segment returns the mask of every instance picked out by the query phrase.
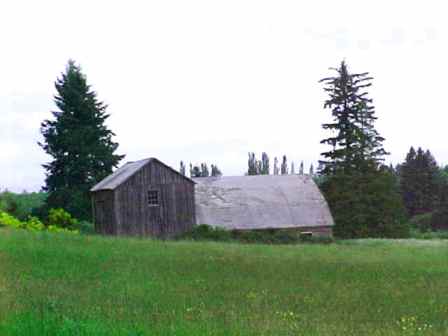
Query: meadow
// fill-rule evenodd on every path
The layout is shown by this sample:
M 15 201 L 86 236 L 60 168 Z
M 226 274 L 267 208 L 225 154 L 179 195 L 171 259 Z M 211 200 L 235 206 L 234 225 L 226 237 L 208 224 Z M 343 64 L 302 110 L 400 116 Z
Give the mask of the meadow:
M 253 244 L 177 241 L 155 241 L 146 239 L 101 237 L 87 235 L 57 234 L 0 228 L 0 335 L 258 335 L 448 335 L 448 242 L 440 240 L 384 240 L 342 241 L 328 245 L 306 244 L 280 246 Z

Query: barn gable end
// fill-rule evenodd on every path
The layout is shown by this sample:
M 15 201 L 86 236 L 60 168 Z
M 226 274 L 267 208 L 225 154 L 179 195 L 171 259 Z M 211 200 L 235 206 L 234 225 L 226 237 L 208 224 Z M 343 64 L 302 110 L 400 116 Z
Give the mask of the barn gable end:
M 121 235 L 132 235 L 162 237 L 167 237 L 187 231 L 195 224 L 194 187 L 194 182 L 158 160 L 153 158 L 126 164 L 104 180 L 91 189 L 94 206 L 95 227 L 98 232 L 103 233 Z M 108 203 L 109 219 L 113 224 L 113 229 L 108 231 L 103 228 L 111 226 L 103 222 L 105 217 L 97 209 L 97 205 L 100 201 L 101 196 L 106 191 L 111 191 L 114 204 Z

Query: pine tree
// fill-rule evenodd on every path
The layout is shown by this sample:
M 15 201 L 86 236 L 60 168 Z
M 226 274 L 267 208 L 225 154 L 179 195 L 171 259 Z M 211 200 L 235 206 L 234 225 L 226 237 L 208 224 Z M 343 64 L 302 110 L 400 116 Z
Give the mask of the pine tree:
M 304 175 L 304 165 L 303 161 L 301 161 L 299 171 L 299 175 Z
M 325 78 L 320 81 L 326 85 L 324 89 L 329 96 L 323 107 L 331 109 L 333 121 L 322 125 L 325 130 L 331 131 L 332 136 L 321 141 L 321 143 L 331 145 L 332 149 L 321 154 L 326 160 L 322 161 L 324 168 L 323 173 L 327 175 L 335 173 L 340 170 L 348 173 L 365 169 L 371 166 L 376 166 L 383 161 L 387 153 L 381 145 L 384 140 L 374 128 L 374 123 L 377 118 L 370 98 L 368 98 L 366 89 L 370 87 L 372 78 L 366 73 L 350 74 L 344 60 L 338 69 L 332 69 L 337 72 L 337 76 Z
M 39 144 L 52 158 L 51 162 L 43 165 L 46 171 L 45 185 L 42 190 L 48 191 L 47 208 L 63 208 L 79 219 L 91 219 L 91 207 L 89 191 L 92 186 L 110 174 L 124 156 L 114 154 L 119 145 L 111 140 L 115 134 L 106 127 L 105 122 L 109 116 L 106 112 L 107 106 L 102 102 L 98 101 L 97 95 L 87 83 L 86 78 L 80 67 L 70 60 L 63 75 L 55 81 L 55 86 L 57 93 L 54 100 L 58 110 L 52 113 L 54 118 L 50 120 L 45 120 L 41 125 L 41 132 L 45 141 Z
M 291 170 L 290 172 L 293 176 L 295 173 L 295 166 L 293 160 L 291 163 Z

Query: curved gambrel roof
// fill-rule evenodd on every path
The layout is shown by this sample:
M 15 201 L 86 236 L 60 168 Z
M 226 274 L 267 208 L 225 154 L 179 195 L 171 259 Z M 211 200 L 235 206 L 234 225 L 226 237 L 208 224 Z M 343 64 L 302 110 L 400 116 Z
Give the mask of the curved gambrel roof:
M 198 178 L 193 179 L 196 184 L 196 216 L 198 224 L 206 224 L 228 229 L 247 230 L 255 229 L 333 226 L 334 224 L 329 208 L 323 196 L 311 177 L 303 175 L 258 175 L 256 176 L 212 177 Z

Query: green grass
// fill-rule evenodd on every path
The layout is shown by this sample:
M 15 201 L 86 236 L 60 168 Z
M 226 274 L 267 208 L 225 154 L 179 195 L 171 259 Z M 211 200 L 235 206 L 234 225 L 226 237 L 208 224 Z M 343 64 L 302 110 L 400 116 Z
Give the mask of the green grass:
M 0 335 L 251 335 L 443 335 L 448 333 L 448 242 L 441 241 L 393 240 L 350 241 L 327 245 L 274 246 L 203 242 L 167 242 L 138 239 L 122 239 L 17 231 L 0 229 Z

